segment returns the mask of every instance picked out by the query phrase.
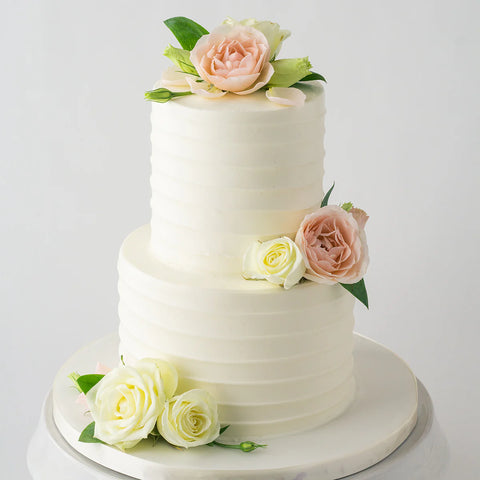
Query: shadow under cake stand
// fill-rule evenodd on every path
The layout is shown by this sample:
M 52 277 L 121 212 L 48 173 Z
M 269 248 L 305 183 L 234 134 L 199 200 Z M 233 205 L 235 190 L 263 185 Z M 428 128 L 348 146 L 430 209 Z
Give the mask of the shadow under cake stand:
M 323 426 L 299 434 L 268 440 L 268 448 L 249 453 L 203 446 L 188 450 L 178 450 L 162 442 L 154 446 L 151 441 L 145 441 L 125 453 L 106 445 L 81 443 L 77 440 L 81 431 L 92 420 L 82 413 L 82 408 L 75 402 L 77 395 L 67 377 L 72 371 L 90 372 L 97 361 L 110 365 L 118 364 L 118 336 L 110 335 L 87 346 L 75 353 L 58 372 L 53 387 L 44 404 L 39 424 L 29 446 L 27 457 L 30 472 L 35 480 L 71 480 L 110 479 L 165 480 L 334 480 L 342 478 L 356 480 L 428 480 L 439 476 L 447 457 L 446 442 L 434 418 L 432 403 L 427 391 L 401 359 L 391 351 L 368 338 L 356 335 L 354 351 L 357 394 L 355 401 L 342 416 Z

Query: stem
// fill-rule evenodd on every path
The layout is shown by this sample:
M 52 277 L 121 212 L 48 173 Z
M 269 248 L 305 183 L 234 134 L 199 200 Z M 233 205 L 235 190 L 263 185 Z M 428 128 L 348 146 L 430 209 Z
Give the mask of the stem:
M 225 444 L 215 441 L 212 442 L 212 444 L 218 446 L 225 448 L 236 449 L 241 449 L 240 445 L 237 445 Z

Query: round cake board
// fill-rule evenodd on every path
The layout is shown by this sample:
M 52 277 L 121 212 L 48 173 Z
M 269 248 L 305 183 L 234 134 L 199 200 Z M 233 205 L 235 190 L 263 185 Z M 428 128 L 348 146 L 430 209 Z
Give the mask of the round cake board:
M 176 449 L 161 441 L 155 445 L 149 440 L 126 452 L 101 444 L 90 444 L 78 442 L 79 435 L 91 419 L 76 401 L 78 395 L 67 376 L 72 372 L 89 373 L 93 371 L 97 361 L 110 366 L 118 365 L 118 339 L 116 335 L 111 335 L 86 346 L 71 357 L 60 370 L 55 379 L 52 393 L 54 418 L 57 428 L 72 447 L 89 459 L 107 468 L 134 478 L 144 480 L 195 480 L 199 479 L 218 480 L 268 480 L 333 480 L 345 477 L 368 468 L 385 458 L 404 442 L 414 427 L 417 419 L 418 397 L 416 378 L 402 359 L 384 347 L 365 337 L 355 335 L 354 359 L 357 384 L 356 400 L 342 416 L 323 426 L 298 434 L 268 440 L 268 447 L 250 453 L 207 446 L 184 450 Z
M 449 459 L 448 445 L 444 434 L 435 418 L 433 405 L 430 397 L 422 383 L 418 381 L 418 420 L 412 432 L 399 448 L 383 460 L 369 468 L 358 473 L 344 477 L 344 480 L 417 480 L 448 479 L 446 469 Z M 50 392 L 45 400 L 36 430 L 30 441 L 27 454 L 27 462 L 29 470 L 34 480 L 136 480 L 130 477 L 116 472 L 90 460 L 78 452 L 68 444 L 58 430 L 53 419 L 52 393 Z M 303 480 L 317 480 L 303 469 Z M 301 479 L 298 474 L 294 478 Z M 291 476 L 286 480 L 292 480 Z

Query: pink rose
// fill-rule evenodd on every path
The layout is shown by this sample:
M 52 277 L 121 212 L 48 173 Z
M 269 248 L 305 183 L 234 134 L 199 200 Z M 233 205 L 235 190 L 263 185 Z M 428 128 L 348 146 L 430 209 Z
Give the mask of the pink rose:
M 221 90 L 233 92 L 237 94 L 250 94 L 267 84 L 274 72 L 273 66 L 269 63 L 270 51 L 268 42 L 264 34 L 254 28 L 238 24 L 236 25 L 222 25 L 209 34 L 200 38 L 191 53 L 190 59 L 202 79 Z
M 328 205 L 305 217 L 297 233 L 295 241 L 303 255 L 307 269 L 306 278 L 318 283 L 329 284 L 341 283 L 350 284 L 356 283 L 362 279 L 367 269 L 369 259 L 364 226 L 369 217 L 362 210 L 353 208 L 348 212 L 339 206 Z

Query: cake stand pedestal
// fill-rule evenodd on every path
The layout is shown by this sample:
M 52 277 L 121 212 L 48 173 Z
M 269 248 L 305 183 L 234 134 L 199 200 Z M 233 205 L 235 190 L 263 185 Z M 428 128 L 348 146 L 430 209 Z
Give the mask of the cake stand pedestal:
M 39 424 L 29 446 L 27 459 L 30 472 L 35 480 L 91 480 L 96 479 L 187 480 L 333 480 L 337 479 L 364 480 L 427 480 L 440 478 L 447 456 L 446 442 L 435 420 L 431 399 L 422 384 L 416 381 L 403 361 L 387 349 L 366 338 L 357 336 L 354 353 L 358 388 L 357 399 L 344 415 L 324 426 L 304 433 L 267 441 L 269 447 L 250 453 L 205 447 L 180 452 L 163 443 L 153 447 L 147 441 L 124 454 L 115 448 L 97 444 L 82 444 L 77 442 L 78 432 L 91 420 L 83 415 L 79 406 L 75 404 L 75 393 L 65 380 L 67 374 L 74 370 L 90 372 L 97 360 L 110 365 L 116 365 L 118 339 L 113 335 L 94 343 L 77 352 L 60 370 L 51 392 L 45 402 Z

